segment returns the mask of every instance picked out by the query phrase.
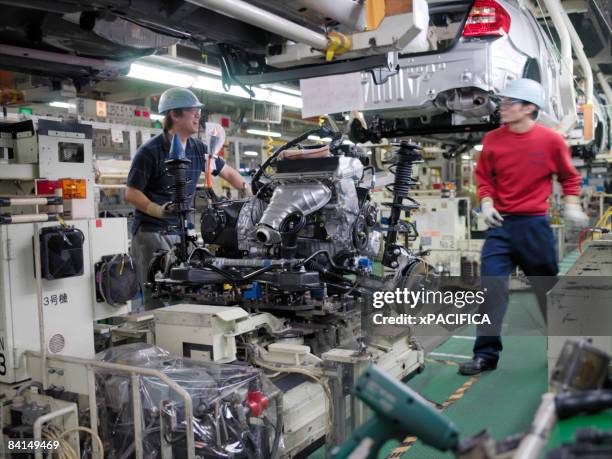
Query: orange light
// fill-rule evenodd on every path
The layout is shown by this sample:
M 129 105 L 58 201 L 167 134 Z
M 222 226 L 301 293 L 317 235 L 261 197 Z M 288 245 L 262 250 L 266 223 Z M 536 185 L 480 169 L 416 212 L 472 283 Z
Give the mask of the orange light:
M 86 179 L 60 179 L 60 186 L 62 189 L 62 195 L 65 200 L 70 199 L 86 199 Z

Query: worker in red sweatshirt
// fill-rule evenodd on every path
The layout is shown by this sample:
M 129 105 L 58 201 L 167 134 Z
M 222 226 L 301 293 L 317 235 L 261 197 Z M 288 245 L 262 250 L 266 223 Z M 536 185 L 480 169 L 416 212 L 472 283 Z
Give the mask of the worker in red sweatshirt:
M 529 79 L 519 79 L 510 83 L 501 95 L 500 110 L 502 126 L 486 134 L 483 140 L 483 149 L 477 163 L 476 172 L 482 215 L 488 227 L 481 257 L 481 278 L 485 299 L 479 312 L 488 314 L 491 325 L 478 326 L 473 359 L 461 365 L 458 372 L 467 376 L 495 369 L 502 349 L 501 326 L 508 304 L 509 276 L 518 265 L 528 277 L 535 290 L 545 319 L 546 303 L 545 292 L 554 285 L 558 271 L 555 240 L 549 222 L 547 201 L 552 191 L 552 177 L 556 174 L 564 193 L 564 218 L 567 224 L 586 226 L 589 220 L 582 210 L 579 199 L 581 178 L 572 164 L 569 150 L 564 139 L 556 132 L 537 123 L 538 110 L 546 103 L 544 89 L 539 83 Z

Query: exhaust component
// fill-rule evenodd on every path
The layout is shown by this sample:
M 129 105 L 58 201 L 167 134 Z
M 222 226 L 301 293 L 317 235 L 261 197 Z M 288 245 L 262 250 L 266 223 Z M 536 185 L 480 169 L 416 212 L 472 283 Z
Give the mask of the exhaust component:
M 263 244 L 268 245 L 277 244 L 281 242 L 280 226 L 285 219 L 290 215 L 294 213 L 300 213 L 306 216 L 320 209 L 328 203 L 332 195 L 331 189 L 321 183 L 296 183 L 292 184 L 287 184 L 276 187 L 269 204 L 265 210 L 259 223 L 256 227 L 255 234 L 258 241 Z

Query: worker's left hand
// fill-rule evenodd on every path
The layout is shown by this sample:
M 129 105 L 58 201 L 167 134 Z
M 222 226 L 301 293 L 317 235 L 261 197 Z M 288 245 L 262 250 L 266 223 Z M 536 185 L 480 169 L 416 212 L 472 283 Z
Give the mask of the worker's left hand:
M 252 196 L 251 188 L 250 184 L 247 184 L 246 181 L 238 192 L 240 200 L 241 199 Z
M 588 226 L 589 222 L 589 218 L 582 209 L 581 205 L 576 203 L 565 203 L 564 210 L 564 220 L 569 223 L 577 227 L 582 228 Z

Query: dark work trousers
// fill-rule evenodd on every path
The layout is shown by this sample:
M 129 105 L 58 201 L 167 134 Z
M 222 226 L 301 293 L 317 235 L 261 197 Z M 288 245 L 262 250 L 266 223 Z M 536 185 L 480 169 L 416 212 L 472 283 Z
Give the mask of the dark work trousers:
M 147 279 L 148 267 L 154 255 L 157 250 L 163 250 L 170 251 L 175 243 L 179 242 L 179 236 L 164 234 L 162 231 L 152 232 L 143 231 L 141 226 L 132 239 L 131 247 L 132 251 L 132 256 L 137 260 L 143 297 L 143 303 L 141 307 L 134 305 L 133 309 L 139 310 L 143 309 L 148 310 L 155 309 L 164 306 L 164 301 L 152 297 L 150 289 L 143 286 Z
M 480 357 L 492 362 L 497 362 L 503 348 L 501 338 L 502 322 L 508 306 L 509 288 L 509 276 L 518 265 L 527 276 L 537 296 L 539 306 L 546 321 L 546 292 L 556 284 L 558 269 L 555 239 L 547 216 L 526 216 L 510 215 L 504 217 L 503 225 L 498 228 L 491 228 L 486 231 L 486 237 L 481 256 L 481 287 L 485 292 L 485 300 L 478 311 L 482 314 L 488 314 L 491 325 L 486 324 L 477 326 L 477 335 L 473 351 L 475 357 Z

